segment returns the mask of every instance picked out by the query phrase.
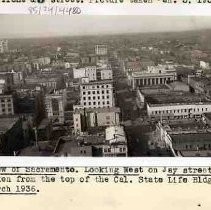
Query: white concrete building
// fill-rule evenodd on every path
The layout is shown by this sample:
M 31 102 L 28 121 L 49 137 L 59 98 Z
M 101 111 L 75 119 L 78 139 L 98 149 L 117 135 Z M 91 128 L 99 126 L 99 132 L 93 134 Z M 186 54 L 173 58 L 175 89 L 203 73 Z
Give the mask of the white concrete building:
M 9 48 L 8 50 L 8 40 L 0 40 L 0 53 L 3 53 L 8 52 Z
M 148 71 L 133 72 L 129 74 L 128 75 L 129 85 L 131 85 L 133 89 L 136 89 L 137 87 L 150 86 L 164 84 L 172 82 L 176 80 L 177 80 L 177 75 L 176 71 L 172 66 L 160 65 L 158 66 L 149 66 L 147 70 Z
M 113 90 L 113 81 L 111 80 L 106 80 L 104 81 L 98 81 L 89 83 L 85 83 L 80 85 L 80 105 L 84 107 L 82 108 L 90 108 L 109 107 L 114 107 L 115 105 Z
M 205 113 L 211 112 L 211 101 L 204 96 L 200 94 L 195 94 L 182 91 L 163 90 L 159 92 L 159 89 L 157 92 L 153 91 L 145 91 L 138 90 L 137 93 L 137 99 L 140 104 L 145 104 L 146 106 L 148 116 L 152 118 L 174 119 L 175 118 L 193 118 L 200 117 Z
M 190 103 L 180 103 L 160 104 L 147 104 L 147 112 L 148 116 L 158 118 L 185 118 L 198 117 L 202 116 L 202 114 L 211 112 L 211 102 L 197 103 L 194 102 Z
M 101 69 L 100 72 L 100 76 L 101 80 L 112 80 L 113 78 L 113 73 L 112 69 Z
M 107 140 L 110 144 L 115 143 L 126 143 L 127 141 L 125 134 L 125 132 L 123 126 L 111 126 L 107 128 L 106 129 L 106 142 Z
M 95 54 L 98 55 L 107 55 L 107 51 L 108 51 L 107 49 L 107 45 L 96 45 L 95 48 Z
M 106 143 L 107 144 L 103 145 L 103 156 L 106 157 L 126 157 L 128 156 L 127 139 L 124 130 L 122 126 L 113 126 L 106 128 Z
M 200 61 L 199 66 L 201 67 L 199 68 L 205 69 L 209 69 L 210 68 L 209 63 L 204 61 Z
M 74 79 L 83 78 L 85 77 L 86 73 L 85 72 L 85 68 L 74 68 L 73 71 L 73 75 Z
M 90 82 L 91 81 L 95 81 L 97 78 L 97 70 L 96 66 L 87 66 L 83 68 L 77 68 L 79 69 L 75 68 L 73 70 L 73 75 L 74 79 L 84 78 L 88 78 Z
M 6 86 L 6 80 L 4 79 L 0 79 L 0 94 L 3 94 L 5 90 Z
M 96 66 L 88 66 L 86 67 L 85 68 L 85 77 L 89 78 L 89 81 L 95 81 L 97 78 L 97 70 Z

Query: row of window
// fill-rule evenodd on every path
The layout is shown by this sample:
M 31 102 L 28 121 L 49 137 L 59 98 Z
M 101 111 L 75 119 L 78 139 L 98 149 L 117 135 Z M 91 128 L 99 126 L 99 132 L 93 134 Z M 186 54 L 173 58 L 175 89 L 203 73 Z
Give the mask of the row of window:
M 4 108 L 6 107 L 5 103 L 1 104 L 1 107 Z M 13 106 L 11 104 L 7 104 L 7 107 L 9 107 Z
M 105 94 L 105 93 L 109 94 L 111 92 L 108 90 L 104 91 L 106 90 L 102 90 L 100 91 L 89 91 L 85 92 L 84 90 L 83 95 L 89 94 L 87 95 L 94 94 Z
M 199 111 L 203 112 L 207 112 L 208 110 L 208 108 L 200 108 L 202 109 L 198 108 L 197 109 L 195 108 L 193 109 L 184 109 L 170 110 L 155 111 L 152 111 L 152 114 L 165 114 L 180 113 L 191 113 L 191 111 L 196 112 L 201 112 Z
M 79 124 L 77 122 L 76 124 L 76 128 L 79 128 Z M 108 125 L 112 124 L 110 122 L 106 122 L 107 126 Z M 76 118 L 76 121 L 78 121 L 78 118 Z
M 8 108 L 7 112 L 5 108 L 2 108 L 1 112 L 2 110 L 2 114 L 12 114 L 12 109 L 10 108 Z
M 188 149 L 196 149 L 194 148 L 203 149 L 211 149 L 211 144 L 206 144 L 199 146 L 201 145 L 195 145 L 189 144 L 191 145 L 185 145 L 185 148 Z
M 83 97 L 83 99 L 84 101 L 89 100 L 94 100 L 98 99 L 98 100 L 102 99 L 106 99 L 105 98 L 104 94 L 101 98 L 100 96 L 95 97 L 97 96 L 90 97 L 92 96 L 87 97 Z M 108 100 L 110 98 L 108 94 L 106 97 Z
M 1 103 L 10 102 L 11 102 L 11 99 L 1 99 Z
M 110 153 L 111 152 L 111 148 L 104 148 L 104 153 Z M 123 148 L 121 147 L 117 149 L 119 149 L 119 152 L 126 152 L 126 148 L 124 146 Z M 113 150 L 112 152 L 114 152 Z M 115 152 L 116 152 L 116 151 L 115 150 Z
M 109 86 L 111 87 L 111 85 L 97 85 L 94 86 L 93 84 L 92 89 L 96 89 L 97 87 L 97 89 L 102 88 L 109 88 Z M 82 90 L 83 88 L 85 90 L 87 86 L 82 86 Z M 87 87 L 90 88 L 90 87 L 91 86 Z
M 110 105 L 110 101 L 101 101 L 103 102 L 99 101 L 98 102 L 92 101 L 94 102 L 84 102 L 83 105 L 85 106 L 89 105 L 89 106 L 102 105 L 100 104 L 105 105 L 107 105 L 105 104 Z

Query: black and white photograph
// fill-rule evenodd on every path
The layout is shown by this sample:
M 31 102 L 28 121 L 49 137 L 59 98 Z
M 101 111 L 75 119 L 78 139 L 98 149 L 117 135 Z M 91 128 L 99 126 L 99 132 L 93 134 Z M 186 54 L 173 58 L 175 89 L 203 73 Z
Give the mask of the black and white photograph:
M 32 16 L 14 15 L 0 15 L 0 156 L 85 157 L 211 157 L 211 17 L 199 16 L 102 16 L 87 15 L 79 16 Z

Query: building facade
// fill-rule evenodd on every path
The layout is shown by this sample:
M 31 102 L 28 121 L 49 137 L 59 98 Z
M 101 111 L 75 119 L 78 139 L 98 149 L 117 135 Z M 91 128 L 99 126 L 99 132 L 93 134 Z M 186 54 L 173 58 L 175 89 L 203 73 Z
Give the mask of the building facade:
M 106 131 L 106 143 L 107 144 L 103 145 L 103 156 L 106 157 L 126 157 L 128 156 L 127 139 L 125 133 L 125 132 L 122 126 L 109 126 L 111 127 L 107 127 L 105 133 Z
M 103 80 L 112 80 L 113 78 L 113 74 L 112 69 L 101 69 L 100 72 L 100 79 Z
M 110 108 L 99 108 L 79 109 L 75 109 L 73 114 L 74 128 L 75 133 L 77 133 L 79 134 L 86 131 L 86 129 L 93 127 L 106 127 L 110 126 L 119 125 L 120 121 L 120 116 L 119 118 L 120 112 L 120 108 L 116 107 L 112 107 Z
M 138 87 L 149 86 L 166 84 L 174 81 L 177 80 L 177 74 L 175 69 L 173 68 L 168 68 L 165 66 L 152 66 L 148 67 L 147 71 L 133 72 L 129 74 L 128 73 L 129 84 L 133 87 L 131 88 L 135 89 Z
M 1 94 L 0 97 L 0 115 L 14 115 L 14 108 L 13 101 L 13 97 L 14 96 L 10 95 Z
M 97 70 L 96 66 L 87 66 L 83 68 L 74 68 L 73 71 L 73 75 L 74 79 L 84 78 L 88 78 L 89 81 L 95 81 L 97 78 Z
M 8 52 L 9 48 L 8 50 L 8 40 L 0 40 L 0 53 L 3 53 Z
M 64 123 L 64 119 L 66 102 L 66 90 L 60 90 L 62 91 L 57 91 L 51 94 L 47 94 L 45 97 L 45 102 L 47 115 L 49 119 L 56 120 L 60 123 Z
M 113 90 L 113 84 L 112 80 L 107 80 L 105 81 L 100 81 L 88 83 L 81 84 L 80 87 L 80 105 L 84 107 L 82 108 L 90 108 L 109 107 L 114 107 L 115 105 Z
M 96 45 L 95 48 L 95 54 L 98 55 L 107 55 L 107 45 Z
M 196 103 L 192 102 L 194 103 L 183 103 L 179 104 L 175 103 L 167 104 L 147 104 L 147 113 L 149 117 L 158 118 L 166 118 L 170 119 L 177 118 L 194 118 L 201 117 L 203 114 L 211 112 L 211 103 L 206 102 L 202 103 Z

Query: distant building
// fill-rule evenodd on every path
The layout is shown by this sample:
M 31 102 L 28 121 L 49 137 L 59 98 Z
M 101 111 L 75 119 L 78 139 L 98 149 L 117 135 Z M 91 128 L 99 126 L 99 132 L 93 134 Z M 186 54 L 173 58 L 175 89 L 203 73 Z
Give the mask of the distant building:
M 100 76 L 101 80 L 112 80 L 113 78 L 113 73 L 112 69 L 101 69 L 100 72 Z
M 45 87 L 56 89 L 59 81 L 60 77 L 54 78 L 56 77 L 36 77 L 29 76 L 24 79 L 25 83 L 25 84 L 30 85 L 35 85 L 33 86 L 39 85 Z
M 10 91 L 12 90 L 14 85 L 13 76 L 11 72 L 0 72 L 0 77 L 1 81 L 4 80 L 4 90 L 5 92 Z
M 0 94 L 0 115 L 14 115 L 14 108 L 13 101 L 13 97 L 12 95 Z M 1 119 L 0 121 L 1 123 Z
M 84 55 L 83 57 L 83 54 L 80 58 L 80 63 L 83 65 L 96 65 L 97 61 L 98 61 L 98 57 L 94 54 L 90 54 L 88 55 Z
M 74 68 L 73 71 L 73 75 L 74 79 L 83 78 L 88 78 L 89 81 L 95 81 L 97 78 L 97 73 L 96 73 L 97 71 L 96 66 L 87 66 L 83 68 L 77 68 L 79 69 Z
M 211 97 L 211 78 L 201 77 L 199 77 L 188 75 L 188 84 L 191 88 L 193 91 L 194 92 L 200 94 L 204 94 L 208 97 Z
M 5 79 L 0 79 L 0 94 L 3 94 L 5 91 L 6 82 Z
M 8 52 L 9 48 L 8 50 L 8 40 L 0 40 L 0 53 L 3 53 Z
M 106 64 L 102 64 L 98 67 L 97 72 L 97 80 L 112 80 L 113 78 L 113 72 L 110 65 Z
M 107 45 L 96 45 L 95 48 L 95 54 L 98 55 L 107 55 L 107 51 L 108 51 L 107 49 Z
M 138 88 L 136 87 L 150 86 L 164 84 L 172 82 L 176 80 L 177 78 L 177 74 L 175 69 L 171 67 L 160 65 L 158 66 L 154 66 L 148 67 L 148 69 L 147 71 L 139 72 L 132 72 L 132 73 L 128 75 L 129 83 L 132 87 L 134 89 Z
M 36 70 L 40 70 L 41 67 L 42 69 L 42 67 L 50 64 L 51 62 L 51 61 L 50 57 L 42 57 L 32 60 L 32 65 Z
M 123 62 L 123 69 L 125 73 L 132 72 L 140 72 L 142 69 L 141 63 L 138 59 L 138 61 L 134 60 L 136 61 L 131 61 Z
M 209 69 L 210 67 L 209 63 L 204 61 L 200 61 L 199 66 L 201 67 L 199 68 L 205 69 Z
M 11 72 L 13 76 L 13 81 L 14 85 L 18 85 L 23 84 L 23 74 L 20 70 L 20 72 L 11 71 L 13 72 Z

